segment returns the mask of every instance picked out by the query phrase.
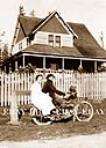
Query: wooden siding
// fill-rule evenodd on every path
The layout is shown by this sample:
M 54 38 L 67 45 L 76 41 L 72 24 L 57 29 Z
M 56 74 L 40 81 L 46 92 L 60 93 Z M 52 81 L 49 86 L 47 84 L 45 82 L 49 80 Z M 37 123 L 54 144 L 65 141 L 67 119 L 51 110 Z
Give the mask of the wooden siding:
M 54 38 L 54 42 L 53 46 L 55 47 L 56 45 L 55 40 L 55 36 L 60 36 L 61 38 L 61 43 L 60 47 L 64 46 L 69 47 L 73 47 L 73 39 L 72 35 L 61 33 L 62 34 L 58 33 L 53 33 L 55 32 L 52 33 L 50 32 L 38 31 L 35 36 L 35 38 L 33 42 L 35 44 L 42 44 L 49 45 L 48 41 L 48 37 L 51 33 L 52 34 Z
M 41 31 L 50 32 L 59 33 L 63 33 L 68 34 L 66 30 L 59 21 L 56 17 L 57 16 L 53 16 L 49 21 L 44 24 L 40 30 Z

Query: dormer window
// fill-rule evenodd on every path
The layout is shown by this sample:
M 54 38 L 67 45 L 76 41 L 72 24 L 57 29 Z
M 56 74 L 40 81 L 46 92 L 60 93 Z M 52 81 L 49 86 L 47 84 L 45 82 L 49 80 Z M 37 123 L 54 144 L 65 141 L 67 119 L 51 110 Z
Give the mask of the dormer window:
M 49 35 L 48 37 L 48 41 L 49 45 L 54 46 L 54 36 L 53 35 Z
M 61 36 L 55 36 L 55 45 L 59 47 L 61 46 Z

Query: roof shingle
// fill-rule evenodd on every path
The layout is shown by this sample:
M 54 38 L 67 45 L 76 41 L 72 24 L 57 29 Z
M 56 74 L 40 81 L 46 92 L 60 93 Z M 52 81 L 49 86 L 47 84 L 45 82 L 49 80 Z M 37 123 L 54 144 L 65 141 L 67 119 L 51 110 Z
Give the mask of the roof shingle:
M 89 31 L 84 24 L 81 24 L 68 22 L 68 23 L 75 33 L 77 34 L 78 38 L 74 40 L 74 45 L 76 46 L 80 53 L 81 53 L 85 56 L 83 57 L 92 58 L 106 58 L 106 51 L 100 47 L 100 46 L 92 35 Z
M 43 45 L 39 44 L 35 44 L 30 46 L 29 47 L 22 51 L 23 52 L 28 52 L 33 53 L 31 52 L 36 53 L 43 54 L 58 55 L 63 56 L 78 57 L 79 58 L 84 57 L 77 49 L 76 47 L 56 47 L 45 45 L 41 44 Z
M 38 26 L 38 25 L 41 21 L 42 19 L 37 17 L 23 16 L 19 16 L 19 22 L 21 23 L 21 27 L 22 27 L 26 36 L 27 36 L 32 32 L 34 28 Z M 23 39 L 25 37 L 22 37 L 22 32 L 21 30 L 17 39 L 16 43 Z

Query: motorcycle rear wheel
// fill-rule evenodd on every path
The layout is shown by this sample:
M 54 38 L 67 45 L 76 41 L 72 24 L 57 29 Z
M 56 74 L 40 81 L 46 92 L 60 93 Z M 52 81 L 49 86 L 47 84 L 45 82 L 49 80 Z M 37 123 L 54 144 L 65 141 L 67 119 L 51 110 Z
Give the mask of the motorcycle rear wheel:
M 52 120 L 51 122 L 50 120 L 45 122 L 40 120 L 35 117 L 33 117 L 32 120 L 33 123 L 40 126 L 44 126 L 52 124 Z

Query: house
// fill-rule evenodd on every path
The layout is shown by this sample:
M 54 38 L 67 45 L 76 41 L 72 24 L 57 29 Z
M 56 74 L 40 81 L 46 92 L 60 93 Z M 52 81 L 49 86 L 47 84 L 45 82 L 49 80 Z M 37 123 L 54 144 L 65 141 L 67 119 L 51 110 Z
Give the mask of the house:
M 84 24 L 68 22 L 65 22 L 58 12 L 56 11 L 52 12 L 47 16 L 44 18 L 39 18 L 35 16 L 26 16 L 23 12 L 23 7 L 21 7 L 19 16 L 18 16 L 14 35 L 12 49 L 12 56 L 5 60 L 3 64 L 3 67 L 7 67 L 6 68 L 8 72 L 8 67 L 11 66 L 13 71 L 21 66 L 24 67 L 30 63 L 34 66 L 38 68 L 44 68 L 42 69 L 51 68 L 55 68 L 64 70 L 65 69 L 71 69 L 78 70 L 78 69 L 83 67 L 83 69 L 87 72 L 96 72 L 101 64 L 102 63 L 106 61 L 106 51 L 100 47 L 100 46 Z

